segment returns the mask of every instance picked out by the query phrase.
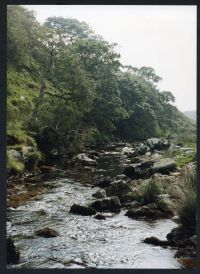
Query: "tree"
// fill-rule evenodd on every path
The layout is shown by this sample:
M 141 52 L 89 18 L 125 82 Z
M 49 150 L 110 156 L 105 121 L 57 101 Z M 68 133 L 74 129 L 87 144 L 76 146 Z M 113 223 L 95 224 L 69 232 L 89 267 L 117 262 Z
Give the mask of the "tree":
M 156 75 L 155 70 L 153 68 L 149 67 L 146 67 L 144 66 L 139 69 L 134 67 L 132 70 L 137 74 L 142 76 L 148 81 L 152 81 L 153 83 L 157 83 L 163 79 L 160 76 Z

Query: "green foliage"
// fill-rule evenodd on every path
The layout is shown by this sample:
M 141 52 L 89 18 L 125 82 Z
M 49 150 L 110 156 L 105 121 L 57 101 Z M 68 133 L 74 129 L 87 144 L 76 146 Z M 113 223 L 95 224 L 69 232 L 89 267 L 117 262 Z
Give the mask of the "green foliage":
M 183 227 L 189 230 L 195 229 L 196 225 L 196 217 L 197 197 L 197 177 L 196 170 L 188 170 L 186 174 L 182 177 L 180 184 L 181 184 L 181 190 L 182 190 L 180 198 L 177 205 L 178 213 L 180 220 L 181 223 Z
M 157 195 L 161 194 L 162 191 L 160 186 L 159 182 L 156 181 L 152 179 L 153 180 L 148 181 L 142 188 L 141 193 L 142 200 L 144 204 L 152 203 L 156 202 Z
M 8 6 L 8 72 L 7 76 L 8 84 L 8 99 L 7 103 L 8 115 L 8 134 L 16 139 L 16 143 L 35 145 L 35 140 L 31 137 L 30 130 L 37 134 L 42 128 L 50 127 L 55 129 L 59 137 L 55 145 L 61 144 L 62 148 L 79 151 L 89 144 L 94 144 L 98 140 L 109 140 L 115 137 L 131 141 L 153 137 L 165 136 L 172 134 L 187 136 L 191 134 L 195 136 L 196 126 L 171 104 L 175 99 L 172 93 L 168 91 L 159 91 L 155 84 L 162 79 L 156 74 L 153 68 L 149 67 L 134 68 L 130 66 L 122 66 L 119 54 L 116 50 L 116 44 L 110 44 L 101 37 L 95 34 L 87 24 L 71 18 L 53 17 L 48 18 L 44 24 L 40 25 L 35 18 L 34 13 L 20 6 Z M 188 142 L 195 139 L 187 139 Z
M 15 160 L 10 153 L 7 153 L 7 170 L 9 174 L 19 174 L 23 173 L 23 172 L 25 168 L 24 164 L 22 162 L 18 161 Z

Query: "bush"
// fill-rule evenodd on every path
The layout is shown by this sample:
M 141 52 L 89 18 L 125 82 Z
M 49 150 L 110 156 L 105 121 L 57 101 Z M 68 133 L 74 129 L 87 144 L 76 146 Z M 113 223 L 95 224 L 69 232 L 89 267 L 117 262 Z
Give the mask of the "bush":
M 182 227 L 188 230 L 195 230 L 196 224 L 196 217 L 197 197 L 197 177 L 196 170 L 190 170 L 182 177 L 181 182 L 181 195 L 179 200 L 178 209 L 178 213 Z
M 142 200 L 143 204 L 146 204 L 155 202 L 157 198 L 157 195 L 161 194 L 162 190 L 161 192 L 161 187 L 159 183 L 160 182 L 158 182 L 154 180 L 150 180 L 145 186 L 144 185 L 141 192 Z

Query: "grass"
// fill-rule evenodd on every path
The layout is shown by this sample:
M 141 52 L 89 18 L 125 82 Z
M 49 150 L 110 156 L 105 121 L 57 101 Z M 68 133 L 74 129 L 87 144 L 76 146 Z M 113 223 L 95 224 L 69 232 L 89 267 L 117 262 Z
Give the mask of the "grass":
M 178 167 L 182 167 L 191 162 L 196 161 L 196 154 L 193 154 L 189 155 L 185 155 L 181 156 L 176 159 L 176 163 Z
M 8 173 L 17 174 L 22 174 L 25 168 L 24 164 L 22 162 L 18 161 L 15 160 L 10 153 L 7 153 L 7 167 Z
M 143 204 L 153 203 L 156 202 L 157 196 L 158 195 L 162 193 L 162 189 L 161 188 L 160 183 L 154 180 L 150 180 L 142 187 L 141 191 L 141 195 Z
M 195 229 L 196 225 L 196 217 L 197 197 L 197 177 L 196 170 L 189 170 L 184 175 L 181 180 L 181 195 L 179 200 L 179 204 L 177 206 L 177 210 L 180 220 L 182 227 L 188 230 L 192 230 Z

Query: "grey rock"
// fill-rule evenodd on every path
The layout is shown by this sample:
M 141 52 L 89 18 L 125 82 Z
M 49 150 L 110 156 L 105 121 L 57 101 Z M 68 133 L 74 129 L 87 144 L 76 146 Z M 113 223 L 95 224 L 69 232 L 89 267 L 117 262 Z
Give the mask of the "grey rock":
M 158 172 L 164 174 L 170 174 L 168 173 L 173 172 L 175 171 L 177 166 L 176 165 L 175 161 L 173 159 L 169 158 L 165 158 L 153 164 L 153 168 L 152 169 L 153 173 L 154 173 Z
M 88 157 L 86 154 L 82 153 L 80 154 L 79 154 L 76 156 L 71 160 L 71 164 L 77 166 L 77 165 L 86 166 L 96 166 L 97 164 L 98 163 L 94 160 Z
M 106 191 L 104 189 L 100 189 L 102 190 L 99 190 L 92 194 L 92 196 L 96 198 L 101 199 L 106 197 Z
M 104 211 L 108 211 L 112 212 L 119 213 L 121 209 L 121 204 L 119 198 L 116 196 L 112 197 L 103 199 L 97 200 L 90 204 L 90 206 L 94 208 L 96 211 L 100 211 L 100 212 Z
M 36 235 L 39 236 L 47 238 L 55 237 L 59 236 L 58 232 L 50 228 L 46 227 L 42 229 L 35 232 Z
M 81 215 L 84 216 L 88 216 L 95 215 L 97 213 L 95 209 L 91 207 L 82 205 L 74 204 L 75 205 L 71 205 L 73 206 L 71 207 L 69 212 L 75 214 Z

